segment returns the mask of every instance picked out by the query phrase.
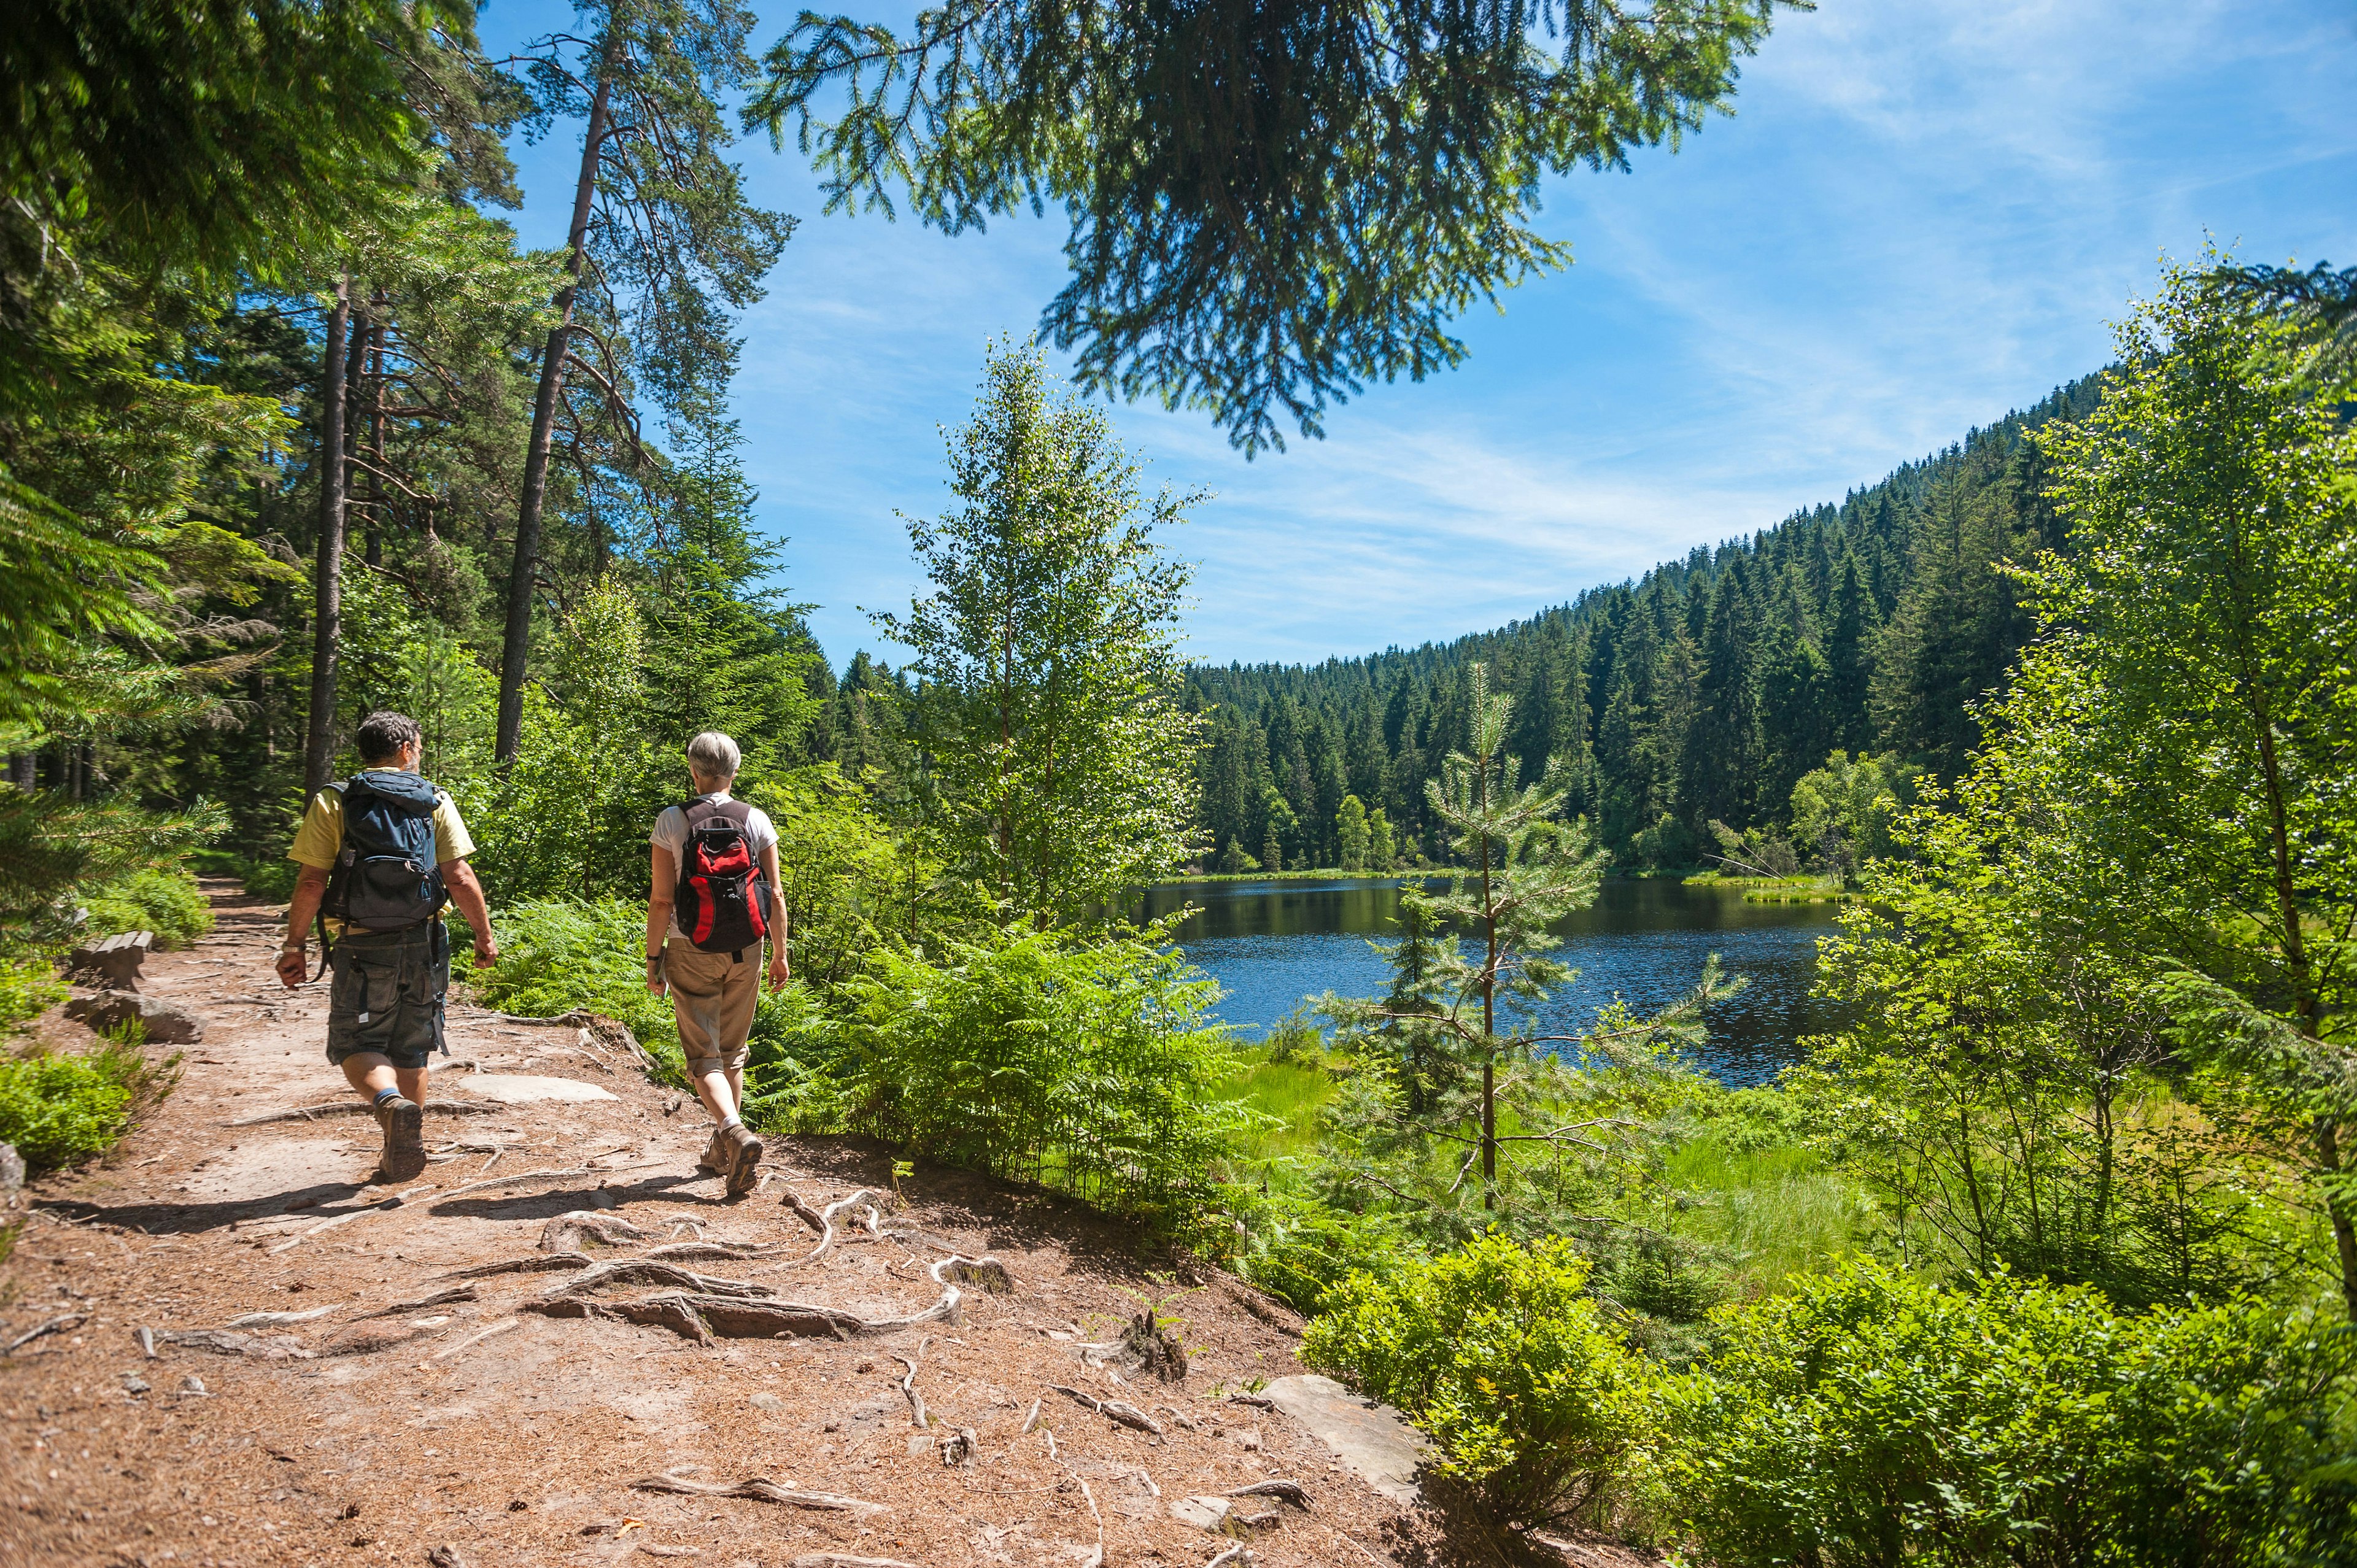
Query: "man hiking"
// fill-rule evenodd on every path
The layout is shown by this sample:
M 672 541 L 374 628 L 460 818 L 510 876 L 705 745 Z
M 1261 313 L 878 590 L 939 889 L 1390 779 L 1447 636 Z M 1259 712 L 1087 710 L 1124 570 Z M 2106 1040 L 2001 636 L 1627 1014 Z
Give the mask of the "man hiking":
M 414 721 L 398 713 L 367 714 L 355 736 L 363 768 L 348 780 L 328 785 L 313 799 L 288 854 L 300 868 L 275 972 L 289 989 L 307 979 L 307 929 L 317 918 L 333 971 L 326 1054 L 372 1108 L 383 1136 L 380 1176 L 390 1183 L 412 1180 L 425 1167 L 422 1124 L 429 1052 L 445 1050 L 445 1001 L 449 977 L 448 931 L 440 915 L 446 901 L 456 903 L 474 932 L 474 963 L 479 968 L 496 961 L 497 950 L 481 886 L 466 860 L 475 848 L 451 797 L 419 776 L 423 734 Z
M 671 993 L 688 1078 L 717 1126 L 698 1165 L 725 1177 L 727 1196 L 739 1197 L 754 1189 L 763 1146 L 739 1116 L 763 938 L 769 938 L 768 980 L 774 992 L 789 979 L 787 910 L 780 879 L 778 837 L 766 813 L 728 795 L 740 762 L 740 749 L 727 735 L 710 730 L 694 736 L 685 748 L 695 795 L 659 814 L 651 832 L 651 890 L 646 923 L 646 984 L 651 994 Z

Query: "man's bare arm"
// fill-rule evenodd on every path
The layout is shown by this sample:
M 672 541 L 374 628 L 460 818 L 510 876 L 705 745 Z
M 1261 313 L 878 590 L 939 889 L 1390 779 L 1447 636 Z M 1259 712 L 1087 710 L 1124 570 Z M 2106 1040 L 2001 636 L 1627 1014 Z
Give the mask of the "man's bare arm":
M 477 967 L 485 967 L 496 962 L 498 949 L 483 889 L 469 864 L 463 859 L 442 863 L 439 868 L 448 892 L 473 931 L 474 961 Z
M 307 956 L 307 936 L 331 878 L 328 869 L 304 865 L 300 869 L 289 908 L 288 928 L 275 968 L 282 983 L 290 988 L 303 984 L 308 973 Z

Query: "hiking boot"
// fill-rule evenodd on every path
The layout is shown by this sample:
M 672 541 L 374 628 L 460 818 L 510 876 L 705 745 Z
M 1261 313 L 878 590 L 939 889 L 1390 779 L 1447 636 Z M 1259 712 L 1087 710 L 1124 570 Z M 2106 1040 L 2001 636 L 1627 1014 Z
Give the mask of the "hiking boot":
M 739 1122 L 721 1129 L 718 1137 L 727 1145 L 730 1162 L 726 1168 L 726 1195 L 732 1197 L 744 1196 L 754 1189 L 759 1180 L 759 1165 L 764 1151 L 763 1143 Z
M 384 1138 L 380 1167 L 384 1181 L 405 1182 L 415 1178 L 425 1169 L 426 1158 L 422 1137 L 423 1106 L 395 1094 L 376 1105 L 373 1111 Z
M 725 1130 L 716 1127 L 696 1165 L 697 1171 L 716 1175 L 727 1175 L 733 1168 L 735 1154 L 725 1134 Z

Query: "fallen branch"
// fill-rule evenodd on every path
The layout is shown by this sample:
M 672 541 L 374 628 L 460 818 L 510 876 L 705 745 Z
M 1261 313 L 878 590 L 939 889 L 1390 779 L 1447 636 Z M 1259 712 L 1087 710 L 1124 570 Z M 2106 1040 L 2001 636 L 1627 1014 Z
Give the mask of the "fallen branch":
M 229 1320 L 225 1326 L 231 1329 L 285 1326 L 315 1320 L 339 1309 L 342 1304 L 330 1305 L 301 1312 L 281 1312 L 263 1311 L 245 1314 Z
M 337 1216 L 282 1241 L 267 1250 L 267 1255 L 274 1255 L 295 1247 L 311 1237 L 373 1213 L 398 1207 L 402 1200 L 397 1197 L 380 1203 Z
M 1123 1425 L 1160 1437 L 1164 1435 L 1164 1428 L 1146 1412 L 1122 1401 L 1101 1401 L 1079 1390 L 1065 1385 L 1047 1385 L 1052 1391 L 1064 1394 L 1088 1408 Z
M 59 1316 L 38 1325 L 30 1330 L 11 1341 L 0 1354 L 11 1356 L 21 1347 L 45 1336 L 78 1326 L 88 1318 L 89 1314 L 76 1313 Z
M 913 1565 L 901 1560 L 866 1557 L 829 1552 L 802 1553 L 791 1560 L 791 1568 L 917 1568 Z
M 1226 1493 L 1227 1497 L 1269 1496 L 1291 1502 L 1306 1510 L 1311 1508 L 1311 1498 L 1305 1487 L 1297 1481 L 1281 1477 L 1267 1479 L 1234 1488 Z
M 1256 1561 L 1247 1546 L 1241 1543 L 1225 1548 L 1207 1562 L 1203 1568 L 1253 1568 Z
M 164 1343 L 225 1355 L 250 1356 L 271 1360 L 313 1359 L 313 1354 L 290 1335 L 265 1339 L 255 1336 L 222 1330 L 194 1330 L 190 1331 L 167 1331 L 156 1337 Z
M 490 1326 L 466 1338 L 453 1343 L 436 1352 L 430 1359 L 440 1360 L 460 1353 L 494 1337 L 520 1326 L 520 1321 L 512 1316 Z
M 860 1513 L 879 1513 L 888 1511 L 883 1505 L 837 1494 L 788 1488 L 759 1476 L 727 1485 L 699 1483 L 671 1473 L 642 1477 L 629 1483 L 632 1489 L 694 1496 L 740 1497 L 813 1510 Z

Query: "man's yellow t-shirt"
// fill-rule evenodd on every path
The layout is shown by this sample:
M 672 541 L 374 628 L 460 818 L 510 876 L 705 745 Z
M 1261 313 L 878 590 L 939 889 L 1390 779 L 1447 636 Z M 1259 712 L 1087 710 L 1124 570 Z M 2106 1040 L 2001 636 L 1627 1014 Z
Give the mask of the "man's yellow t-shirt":
M 343 806 L 341 789 L 323 789 L 314 797 L 291 845 L 287 858 L 305 866 L 324 871 L 332 870 L 341 847 Z M 437 789 L 435 814 L 436 863 L 445 865 L 473 854 L 476 847 L 449 793 Z M 344 922 L 330 918 L 327 922 L 331 939 L 341 937 Z M 363 772 L 395 772 L 400 770 L 377 768 Z
M 313 799 L 288 852 L 289 860 L 319 870 L 331 870 L 341 847 L 343 804 L 340 789 L 322 789 Z M 436 864 L 443 865 L 472 855 L 476 847 L 449 793 L 437 789 L 435 814 Z M 394 769 L 372 768 L 363 772 L 398 772 Z

